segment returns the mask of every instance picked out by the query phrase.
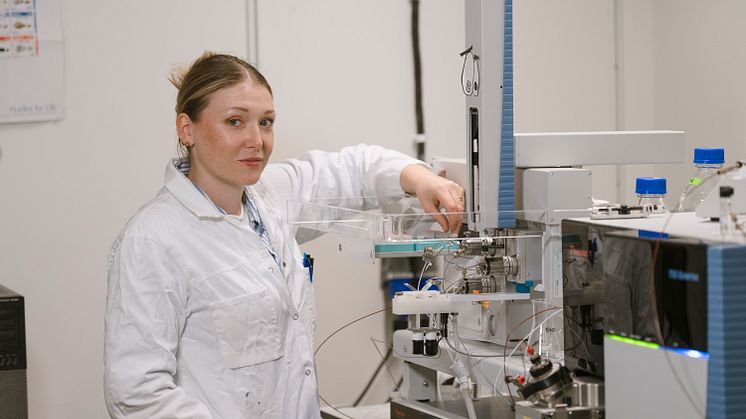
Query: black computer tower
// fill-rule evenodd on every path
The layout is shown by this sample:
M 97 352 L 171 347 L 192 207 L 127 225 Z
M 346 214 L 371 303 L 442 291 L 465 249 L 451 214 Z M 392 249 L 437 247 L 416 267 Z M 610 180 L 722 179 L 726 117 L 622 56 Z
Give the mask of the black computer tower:
M 0 285 L 0 419 L 28 419 L 26 342 L 25 333 L 24 297 Z

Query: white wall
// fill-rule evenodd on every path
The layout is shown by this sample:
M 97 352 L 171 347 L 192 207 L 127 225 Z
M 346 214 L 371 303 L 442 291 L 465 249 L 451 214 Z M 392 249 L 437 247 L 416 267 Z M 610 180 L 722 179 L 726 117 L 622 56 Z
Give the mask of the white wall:
M 655 119 L 655 76 L 654 72 L 655 52 L 654 34 L 656 23 L 654 9 L 656 3 L 648 0 L 619 0 L 620 6 L 617 16 L 620 32 L 617 54 L 621 71 L 619 75 L 618 121 L 618 130 L 651 130 L 656 128 Z M 656 165 L 630 165 L 619 167 L 618 202 L 631 204 L 637 199 L 634 192 L 636 177 L 656 175 Z
M 614 19 L 614 0 L 579 0 L 565 1 L 531 0 L 514 0 L 515 81 L 515 132 L 603 131 L 615 129 Z M 590 167 L 593 173 L 593 192 L 595 197 L 605 199 L 615 199 L 616 189 L 616 168 L 607 166 Z
M 686 131 L 688 160 L 686 164 L 665 166 L 656 169 L 656 174 L 668 177 L 670 198 L 673 191 L 678 196 L 694 170 L 691 161 L 694 146 L 725 146 L 726 162 L 746 159 L 746 142 L 744 138 L 746 127 L 746 52 L 743 45 L 746 38 L 746 28 L 742 21 L 746 13 L 746 2 L 735 0 L 721 0 L 704 2 L 692 0 L 655 1 L 655 60 L 654 64 L 655 84 L 655 126 L 661 129 L 669 127 Z
M 166 79 L 172 65 L 190 61 L 207 48 L 242 54 L 246 48 L 245 4 L 241 1 L 225 0 L 218 2 L 172 0 L 156 2 L 110 2 L 67 0 L 62 2 L 65 49 L 66 116 L 61 122 L 0 126 L 0 145 L 3 155 L 0 165 L 0 190 L 4 194 L 0 211 L 0 282 L 26 296 L 29 402 L 31 419 L 107 418 L 102 391 L 102 341 L 108 248 L 122 226 L 140 205 L 153 196 L 161 185 L 166 161 L 174 153 L 173 112 L 175 90 Z

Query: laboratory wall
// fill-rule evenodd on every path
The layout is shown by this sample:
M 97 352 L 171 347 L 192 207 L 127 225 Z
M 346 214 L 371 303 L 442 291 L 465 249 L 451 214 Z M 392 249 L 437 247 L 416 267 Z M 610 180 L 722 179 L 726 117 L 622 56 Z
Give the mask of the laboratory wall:
M 657 128 L 674 128 L 686 131 L 687 153 L 687 163 L 656 168 L 656 174 L 667 177 L 669 186 L 670 203 L 678 196 L 694 171 L 691 162 L 694 146 L 725 147 L 726 162 L 746 159 L 746 142 L 743 137 L 746 132 L 746 50 L 743 43 L 746 38 L 746 28 L 743 24 L 743 18 L 746 14 L 746 3 L 738 0 L 721 0 L 704 2 L 692 0 L 662 0 L 655 2 L 654 60 L 655 122 Z
M 0 126 L 0 193 L 0 283 L 26 296 L 29 408 L 31 419 L 97 419 L 107 417 L 102 390 L 103 317 L 106 288 L 106 266 L 110 245 L 127 219 L 159 190 L 168 158 L 175 154 L 174 113 L 175 90 L 168 81 L 168 74 L 175 65 L 188 63 L 206 49 L 244 54 L 246 47 L 245 3 L 238 0 L 207 2 L 196 0 L 174 0 L 154 2 L 103 2 L 87 0 L 65 0 L 61 2 L 65 55 L 65 118 L 57 122 Z
M 253 56 L 274 88 L 277 111 L 275 161 L 316 148 L 331 150 L 360 142 L 374 143 L 412 154 L 415 125 L 409 2 L 404 0 L 305 0 L 109 2 L 67 0 L 62 3 L 65 44 L 65 118 L 59 122 L 0 126 L 0 189 L 4 197 L 0 211 L 0 282 L 26 296 L 30 415 L 32 419 L 106 418 L 102 388 L 103 313 L 106 289 L 106 263 L 110 245 L 127 219 L 160 188 L 166 162 L 176 152 L 173 128 L 175 90 L 166 79 L 173 66 L 187 63 L 206 49 Z M 618 87 L 615 70 L 615 3 L 611 0 L 515 0 L 516 126 L 517 132 L 607 130 L 617 126 Z M 427 156 L 464 157 L 464 99 L 459 86 L 464 28 L 463 1 L 429 0 L 421 2 L 421 36 Z M 386 307 L 378 266 L 346 260 L 337 254 L 335 237 L 324 237 L 304 246 L 316 259 L 315 283 L 318 313 L 317 344 L 350 321 Z M 332 404 L 348 404 L 356 398 L 381 359 L 374 340 L 386 340 L 383 316 L 375 315 L 344 330 L 326 343 L 317 356 L 320 393 Z M 594 168 L 594 194 L 611 199 L 616 195 L 616 168 Z M 393 364 L 394 380 L 382 371 L 364 403 L 384 403 L 399 376 Z M 642 103 L 652 109 L 645 70 L 647 63 L 627 61 L 639 73 L 637 90 L 626 90 L 629 98 L 640 93 Z M 672 124 L 692 115 L 659 114 Z M 666 2 L 654 11 L 657 18 L 676 2 Z M 643 109 L 627 104 L 629 121 Z M 675 90 L 674 86 L 658 83 L 654 92 Z M 681 32 L 685 32 L 688 16 L 681 16 Z M 662 64 L 656 55 L 656 76 Z M 642 9 L 629 12 L 648 16 Z
M 692 160 L 694 147 L 725 147 L 726 162 L 746 159 L 746 142 L 743 138 L 746 127 L 746 51 L 743 47 L 746 29 L 740 22 L 746 11 L 746 3 L 736 0 L 722 0 L 707 2 L 692 0 L 663 0 L 652 2 L 644 0 L 622 0 L 624 36 L 621 47 L 622 87 L 620 127 L 624 129 L 669 129 L 685 131 L 686 161 L 680 164 L 628 166 L 621 168 L 619 192 L 623 202 L 631 202 L 635 199 L 634 182 L 636 176 L 662 176 L 668 179 L 668 205 L 674 207 L 694 170 Z

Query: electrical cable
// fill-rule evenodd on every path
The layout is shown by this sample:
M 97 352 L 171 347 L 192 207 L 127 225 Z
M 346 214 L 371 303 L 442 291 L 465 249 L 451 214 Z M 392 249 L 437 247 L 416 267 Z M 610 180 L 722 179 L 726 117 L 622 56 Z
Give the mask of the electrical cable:
M 403 383 L 404 377 L 402 376 L 399 380 L 394 389 L 392 392 L 397 392 Z M 392 401 L 391 396 L 389 396 L 386 402 L 388 403 Z
M 378 375 L 383 367 L 391 356 L 393 352 L 393 347 L 389 347 L 385 356 L 381 353 L 376 344 L 374 342 L 374 346 L 381 356 L 381 361 L 376 369 L 361 392 L 352 405 L 354 407 L 358 406 L 369 390 Z
M 328 341 L 338 333 L 355 323 L 379 313 L 389 310 L 392 307 L 388 306 L 384 308 L 365 315 L 358 318 L 344 325 L 336 330 L 324 339 L 314 352 L 314 358 L 325 344 Z M 325 403 L 332 409 L 336 412 L 348 418 L 352 418 L 339 410 L 333 405 L 326 400 L 319 391 L 319 398 Z
M 420 0 L 410 0 L 411 10 L 411 34 L 413 57 L 414 85 L 415 89 L 415 106 L 416 128 L 418 136 L 425 133 L 424 127 L 422 80 L 421 52 L 419 36 L 419 16 Z M 417 141 L 417 158 L 421 160 L 425 160 L 425 143 L 421 141 Z
M 378 341 L 371 336 L 370 339 L 371 342 L 381 358 L 385 358 L 387 361 L 393 353 L 393 344 L 388 346 L 387 355 L 384 357 L 376 343 Z M 394 384 L 396 383 L 396 379 L 395 379 L 387 362 L 386 361 L 384 365 L 386 369 L 389 376 Z M 385 343 L 384 341 L 380 343 Z

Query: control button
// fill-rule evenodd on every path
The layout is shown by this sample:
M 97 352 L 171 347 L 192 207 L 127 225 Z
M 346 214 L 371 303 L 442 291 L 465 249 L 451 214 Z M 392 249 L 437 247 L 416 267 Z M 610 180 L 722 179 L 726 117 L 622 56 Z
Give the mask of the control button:
M 305 375 L 308 376 L 310 376 L 311 372 L 311 370 L 310 369 L 306 369 L 305 371 Z
M 299 316 L 298 313 L 294 313 L 292 317 L 293 317 L 293 320 L 298 320 Z

